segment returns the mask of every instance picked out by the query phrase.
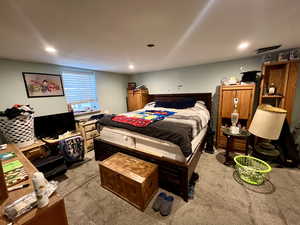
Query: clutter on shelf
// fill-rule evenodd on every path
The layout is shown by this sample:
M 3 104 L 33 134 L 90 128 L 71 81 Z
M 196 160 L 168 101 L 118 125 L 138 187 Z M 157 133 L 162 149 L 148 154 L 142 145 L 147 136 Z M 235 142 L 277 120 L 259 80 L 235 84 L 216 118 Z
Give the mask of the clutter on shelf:
M 263 60 L 265 64 L 276 62 L 285 62 L 289 60 L 300 60 L 300 49 L 289 49 L 291 50 L 287 50 L 268 53 L 263 56 Z

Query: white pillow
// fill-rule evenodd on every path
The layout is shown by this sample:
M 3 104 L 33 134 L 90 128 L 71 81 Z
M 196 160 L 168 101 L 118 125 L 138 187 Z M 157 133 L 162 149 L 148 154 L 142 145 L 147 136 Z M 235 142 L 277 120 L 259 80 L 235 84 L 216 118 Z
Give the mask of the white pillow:
M 155 107 L 155 102 L 153 101 L 154 102 L 150 102 L 145 105 L 144 108 L 151 108 Z

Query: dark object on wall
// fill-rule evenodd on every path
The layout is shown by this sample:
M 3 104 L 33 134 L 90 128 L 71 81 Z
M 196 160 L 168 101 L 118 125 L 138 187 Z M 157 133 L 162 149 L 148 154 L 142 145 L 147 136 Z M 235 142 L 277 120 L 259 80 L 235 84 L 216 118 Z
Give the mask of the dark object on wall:
M 242 72 L 241 74 L 243 74 L 242 79 L 241 81 L 246 83 L 251 82 L 257 82 L 257 73 L 262 72 L 260 71 L 255 70 L 253 71 Z
M 29 98 L 46 97 L 51 97 L 64 96 L 64 92 L 63 85 L 61 77 L 61 75 L 55 74 L 36 73 L 28 72 L 22 72 L 28 99 Z
M 281 151 L 280 158 L 284 166 L 295 167 L 300 163 L 299 153 L 297 150 L 297 146 L 295 143 L 294 137 L 290 131 L 290 130 L 287 119 L 285 119 L 281 133 L 278 141 L 276 141 L 276 143 Z
M 279 48 L 283 45 L 274 45 L 276 46 L 271 46 L 257 49 L 256 52 L 256 54 L 259 54 L 274 50 Z
M 126 89 L 130 90 L 134 90 L 136 87 L 136 83 L 134 82 L 128 82 L 128 88 Z

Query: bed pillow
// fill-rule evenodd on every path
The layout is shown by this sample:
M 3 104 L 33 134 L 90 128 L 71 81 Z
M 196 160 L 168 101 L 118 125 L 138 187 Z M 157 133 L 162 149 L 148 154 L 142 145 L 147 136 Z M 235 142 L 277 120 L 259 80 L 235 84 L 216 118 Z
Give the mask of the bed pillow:
M 156 102 L 152 101 L 154 102 L 150 102 L 145 105 L 144 108 L 151 108 L 155 107 Z
M 187 108 L 194 107 L 196 100 L 192 99 L 183 99 L 185 100 L 181 100 L 169 102 L 160 101 L 156 101 L 155 107 L 171 108 L 178 109 L 183 109 Z

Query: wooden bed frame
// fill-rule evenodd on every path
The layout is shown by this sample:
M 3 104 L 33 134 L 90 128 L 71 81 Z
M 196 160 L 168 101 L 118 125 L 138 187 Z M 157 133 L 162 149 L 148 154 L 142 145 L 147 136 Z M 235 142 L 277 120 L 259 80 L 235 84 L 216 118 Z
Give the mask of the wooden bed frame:
M 101 161 L 105 159 L 118 152 L 121 152 L 141 159 L 150 162 L 157 164 L 159 167 L 159 186 L 164 189 L 180 196 L 187 202 L 188 200 L 188 192 L 189 182 L 193 173 L 194 172 L 200 158 L 203 149 L 206 142 L 205 136 L 202 141 L 198 146 L 191 158 L 186 162 L 181 162 L 161 157 L 156 156 L 143 152 L 130 148 L 119 145 L 115 143 L 108 142 L 100 139 L 101 135 L 100 134 L 100 138 L 95 138 L 94 143 L 95 159 Z M 186 94 L 167 94 L 149 95 L 149 101 L 174 101 L 188 98 L 192 98 L 197 100 L 201 100 L 205 102 L 207 108 L 211 113 L 211 93 L 190 93 Z M 210 128 L 208 128 L 207 131 L 208 133 Z

